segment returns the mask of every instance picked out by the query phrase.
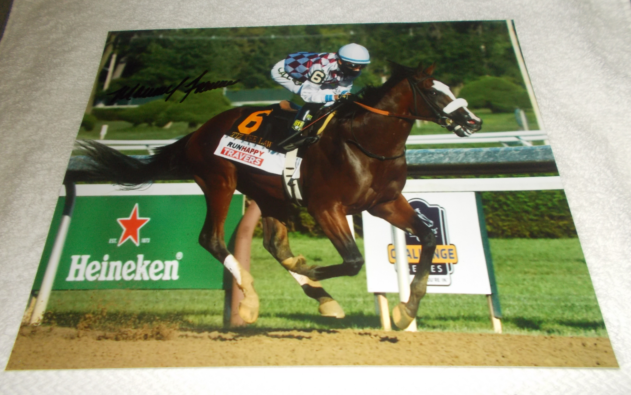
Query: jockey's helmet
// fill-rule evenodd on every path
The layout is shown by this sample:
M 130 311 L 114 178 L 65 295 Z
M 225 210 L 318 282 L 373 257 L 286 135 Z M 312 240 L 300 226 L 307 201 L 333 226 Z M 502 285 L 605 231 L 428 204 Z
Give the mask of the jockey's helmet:
M 338 52 L 338 56 L 340 63 L 340 68 L 343 73 L 353 76 L 357 76 L 363 67 L 370 63 L 370 56 L 368 50 L 359 44 L 351 43 L 341 47 Z

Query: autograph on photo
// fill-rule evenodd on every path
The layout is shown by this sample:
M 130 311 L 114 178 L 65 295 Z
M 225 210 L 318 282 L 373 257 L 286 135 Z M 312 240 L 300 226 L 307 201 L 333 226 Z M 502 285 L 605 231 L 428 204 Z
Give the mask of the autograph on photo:
M 190 79 L 186 77 L 174 88 L 170 85 L 166 87 L 154 88 L 148 87 L 144 87 L 139 84 L 133 87 L 124 86 L 116 91 L 106 94 L 113 97 L 111 101 L 116 102 L 120 100 L 130 100 L 133 98 L 144 98 L 158 96 L 168 94 L 164 101 L 166 101 L 181 87 Z M 206 70 L 198 77 L 185 86 L 185 95 L 180 102 L 181 103 L 188 97 L 191 92 L 196 94 L 211 90 L 225 87 L 233 85 L 239 82 L 239 80 L 233 81 L 224 81 L 208 82 L 199 83 L 208 70 Z

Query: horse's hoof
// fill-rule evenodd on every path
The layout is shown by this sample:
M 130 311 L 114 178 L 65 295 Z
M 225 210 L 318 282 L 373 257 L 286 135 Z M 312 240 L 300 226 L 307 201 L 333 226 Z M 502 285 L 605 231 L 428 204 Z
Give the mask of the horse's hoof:
M 239 315 L 245 323 L 249 324 L 254 323 L 257 319 L 260 305 L 258 296 L 253 286 L 253 278 L 248 271 L 242 271 L 242 283 L 240 287 L 244 294 L 244 298 L 239 305 Z
M 345 313 L 339 304 L 336 300 L 330 300 L 320 304 L 319 309 L 320 314 L 324 317 L 331 317 L 340 319 L 345 317 Z
M 403 302 L 402 302 L 395 306 L 392 313 L 393 320 L 396 326 L 400 329 L 405 329 L 411 324 L 415 317 L 411 317 L 408 313 Z
M 247 324 L 255 323 L 258 317 L 259 307 L 259 303 L 258 296 L 255 295 L 254 300 L 248 301 L 244 299 L 239 306 L 239 315 L 243 321 Z

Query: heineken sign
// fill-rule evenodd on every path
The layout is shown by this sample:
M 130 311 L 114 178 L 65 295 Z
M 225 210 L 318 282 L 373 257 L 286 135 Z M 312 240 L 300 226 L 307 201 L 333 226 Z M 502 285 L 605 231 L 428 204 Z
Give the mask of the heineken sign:
M 206 206 L 204 197 L 196 184 L 157 184 L 140 191 L 119 191 L 110 185 L 79 185 L 73 216 L 53 287 L 56 290 L 87 289 L 224 289 L 230 286 L 221 263 L 214 259 L 198 242 L 199 234 L 205 219 Z M 60 197 L 33 289 L 39 289 L 59 223 L 65 197 Z M 234 195 L 225 225 L 226 243 L 230 241 L 243 214 L 243 195 Z

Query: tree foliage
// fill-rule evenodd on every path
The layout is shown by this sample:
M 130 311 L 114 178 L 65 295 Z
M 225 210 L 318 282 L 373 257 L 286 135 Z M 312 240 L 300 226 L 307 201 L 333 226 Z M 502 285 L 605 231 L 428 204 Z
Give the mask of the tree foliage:
M 519 85 L 523 83 L 504 21 L 491 22 L 464 22 L 286 26 L 242 28 L 167 30 L 115 32 L 114 51 L 125 66 L 122 76 L 112 82 L 109 92 L 128 86 L 140 85 L 150 87 L 176 85 L 186 77 L 193 78 L 208 70 L 204 81 L 240 80 L 232 89 L 280 88 L 270 77 L 271 66 L 291 53 L 300 51 L 319 52 L 336 52 L 342 45 L 353 42 L 366 46 L 371 54 L 372 61 L 356 82 L 357 86 L 377 85 L 391 72 L 388 60 L 409 66 L 437 64 L 436 76 L 450 86 L 461 86 L 485 76 L 504 77 Z M 101 90 L 96 97 L 105 100 L 105 94 Z M 103 81 L 107 72 L 103 71 L 100 77 Z
M 202 82 L 229 81 L 239 80 L 229 89 L 245 89 L 282 88 L 271 79 L 270 72 L 273 65 L 291 53 L 300 51 L 319 52 L 336 52 L 341 46 L 351 42 L 362 44 L 370 50 L 372 62 L 355 82 L 356 87 L 380 84 L 391 72 L 391 61 L 410 66 L 437 64 L 436 77 L 454 88 L 455 93 L 461 89 L 473 107 L 489 107 L 494 111 L 512 111 L 516 107 L 529 108 L 530 106 L 504 21 L 491 22 L 462 22 L 288 26 L 210 29 L 187 29 L 144 31 L 127 31 L 112 33 L 108 39 L 108 48 L 117 55 L 118 62 L 117 69 L 123 73 L 112 81 L 107 92 L 102 91 L 102 82 L 96 95 L 97 101 L 108 102 L 108 94 L 125 87 L 139 86 L 153 89 L 178 86 L 188 77 L 188 81 L 180 86 L 180 91 L 185 91 L 187 84 L 206 71 Z M 191 94 L 183 104 L 158 100 L 120 113 L 120 118 L 136 125 L 142 123 L 163 125 L 171 121 L 186 121 L 193 125 L 202 123 L 230 105 L 216 90 L 195 95 Z M 98 79 L 104 82 L 108 71 L 104 67 Z

